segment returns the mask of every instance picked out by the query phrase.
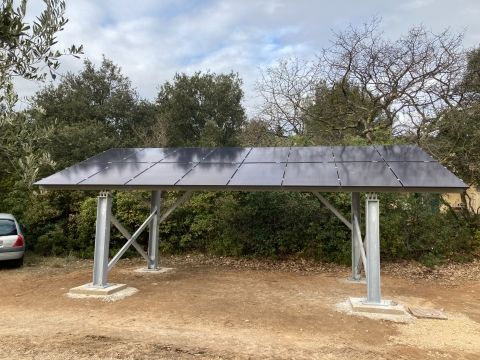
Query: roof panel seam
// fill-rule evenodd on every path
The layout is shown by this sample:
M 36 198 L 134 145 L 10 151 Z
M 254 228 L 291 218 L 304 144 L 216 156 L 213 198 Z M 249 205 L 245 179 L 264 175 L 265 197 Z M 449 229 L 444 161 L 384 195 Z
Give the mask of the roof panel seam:
M 142 174 L 144 173 L 166 158 L 171 153 L 175 152 L 177 150 L 173 150 L 166 155 L 160 160 L 156 162 L 155 162 L 150 166 L 148 167 L 144 170 L 135 175 L 130 179 L 126 182 L 123 184 L 126 185 L 130 182 L 138 177 Z
M 289 148 L 288 154 L 286 160 L 281 182 L 280 187 L 283 187 L 283 185 L 287 169 L 289 161 L 289 159 L 292 149 L 291 145 Z
M 77 183 L 76 184 L 78 185 L 89 179 L 103 171 L 107 169 L 108 169 L 110 164 L 108 162 L 103 168 L 92 174 L 83 179 Z
M 401 180 L 397 175 L 393 169 L 392 169 L 390 165 L 383 156 L 374 144 L 373 146 L 374 148 L 386 165 L 398 181 L 401 185 L 401 186 L 405 188 L 405 186 Z
M 333 159 L 333 163 L 336 171 L 337 177 L 338 182 L 340 187 L 342 187 L 342 183 L 340 178 L 338 169 L 337 164 L 335 157 L 335 152 L 334 154 L 333 146 L 330 146 L 330 150 L 332 154 Z
M 212 150 L 208 152 L 205 156 L 201 158 L 199 162 L 195 163 L 183 176 L 174 183 L 174 185 L 176 185 L 191 172 L 193 171 L 193 169 L 197 167 L 200 163 L 203 160 L 216 150 L 216 148 L 213 148 Z
M 230 185 L 229 184 L 233 178 L 237 173 L 240 168 L 244 163 L 246 159 L 250 153 L 253 149 L 253 147 L 251 147 L 243 159 L 237 167 L 232 175 L 227 182 L 226 185 Z

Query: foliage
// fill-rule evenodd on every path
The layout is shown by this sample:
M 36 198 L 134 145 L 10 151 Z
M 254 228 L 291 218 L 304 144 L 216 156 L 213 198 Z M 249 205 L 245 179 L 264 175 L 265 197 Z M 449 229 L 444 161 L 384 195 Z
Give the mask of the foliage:
M 331 86 L 325 83 L 317 85 L 315 93 L 315 101 L 306 109 L 305 122 L 307 137 L 311 138 L 314 143 L 327 145 L 346 144 L 354 144 L 356 139 L 365 139 L 364 133 L 365 127 L 362 118 L 368 117 L 373 110 L 377 125 L 386 123 L 386 119 L 379 108 L 376 108 L 374 102 L 363 94 L 362 89 L 357 86 L 348 84 L 334 84 Z M 389 141 L 391 137 L 390 131 L 385 131 L 386 125 L 383 129 L 380 127 L 370 134 L 370 138 L 378 142 L 382 142 Z
M 25 21 L 25 17 L 27 9 L 27 0 L 22 0 L 16 9 L 13 0 L 5 0 L 0 7 L 0 98 L 1 113 L 0 121 L 4 120 L 5 110 L 11 109 L 11 105 L 16 102 L 16 96 L 13 90 L 12 77 L 17 76 L 32 80 L 43 80 L 49 72 L 55 78 L 54 72 L 60 67 L 59 59 L 62 55 L 69 54 L 75 55 L 82 52 L 82 46 L 77 47 L 73 45 L 63 53 L 53 48 L 57 41 L 56 36 L 64 27 L 68 21 L 64 16 L 65 10 L 65 2 L 60 0 L 44 0 L 45 8 L 37 18 L 30 24 Z
M 96 222 L 96 194 L 91 192 L 43 191 L 32 186 L 33 181 L 111 147 L 150 146 L 285 146 L 327 144 L 352 144 L 419 142 L 469 183 L 479 185 L 479 129 L 478 76 L 479 50 L 471 51 L 467 63 L 459 46 L 460 37 L 448 33 L 430 34 L 422 28 L 415 28 L 392 43 L 379 34 L 376 22 L 360 29 L 351 28 L 335 35 L 334 46 L 325 52 L 321 63 L 307 62 L 294 58 L 282 61 L 264 72 L 259 88 L 265 102 L 262 114 L 247 121 L 243 105 L 242 81 L 237 74 L 196 73 L 192 75 L 180 74 L 162 85 L 155 103 L 141 99 L 119 67 L 105 57 L 98 67 L 87 59 L 81 72 L 65 74 L 56 85 L 49 85 L 37 93 L 29 110 L 16 112 L 12 110 L 16 99 L 10 80 L 15 75 L 41 80 L 50 66 L 55 71 L 60 54 L 50 49 L 55 43 L 55 35 L 65 25 L 63 1 L 48 0 L 46 13 L 32 31 L 20 34 L 16 31 L 23 26 L 24 8 L 13 10 L 10 1 L 4 2 L 1 26 L 7 26 L 12 19 L 14 31 L 0 39 L 3 43 L 26 47 L 25 38 L 36 39 L 32 49 L 38 45 L 49 47 L 45 66 L 29 61 L 39 50 L 11 48 L 19 63 L 4 69 L 2 82 L 4 116 L 0 125 L 0 210 L 14 213 L 25 226 L 29 250 L 41 254 L 92 257 Z M 279 258 L 296 256 L 349 264 L 351 255 L 350 231 L 309 193 L 284 192 L 199 192 L 160 225 L 161 250 L 166 253 L 198 251 L 223 255 Z M 480 253 L 479 215 L 469 210 L 454 211 L 444 204 L 440 212 L 441 199 L 435 194 L 380 194 L 382 257 L 387 260 L 416 259 L 432 266 L 441 261 L 467 259 Z M 131 232 L 140 226 L 148 215 L 150 193 L 142 191 L 127 192 L 115 191 L 113 205 L 115 216 Z M 324 194 L 344 215 L 350 212 L 350 193 Z M 419 122 L 403 133 L 395 133 L 399 111 Z M 123 236 L 112 227 L 110 248 L 112 255 L 125 243 Z M 170 207 L 181 193 L 165 190 L 162 194 L 162 208 Z M 148 237 L 145 232 L 137 241 L 145 248 Z M 427 93 L 431 102 L 427 104 L 422 100 Z M 82 49 L 71 48 L 71 54 Z M 135 255 L 133 249 L 125 255 Z
M 48 152 L 60 169 L 87 158 L 112 147 L 133 146 L 139 146 L 134 129 L 139 123 L 150 121 L 143 116 L 148 114 L 143 103 L 131 85 L 130 80 L 121 73 L 121 69 L 111 61 L 105 58 L 97 69 L 89 59 L 84 62 L 84 69 L 78 74 L 69 73 L 65 75 L 57 86 L 50 85 L 38 92 L 34 99 L 33 106 L 30 112 L 37 126 L 53 129 L 50 137 L 43 142 L 44 150 Z
M 480 48 L 475 48 L 468 53 L 468 57 L 467 68 L 464 76 L 463 83 L 464 88 L 466 93 L 470 100 L 476 101 L 480 100 Z
M 196 145 L 209 146 L 231 146 L 237 144 L 237 136 L 245 121 L 245 113 L 241 103 L 244 94 L 241 88 L 242 83 L 239 77 L 235 73 L 225 74 L 202 73 L 198 72 L 191 76 L 184 74 L 176 74 L 172 83 L 167 82 L 161 86 L 157 99 L 158 114 L 156 127 L 165 134 L 165 141 L 167 146 L 192 146 Z
M 195 195 L 186 203 L 175 211 L 160 227 L 160 248 L 165 253 L 179 253 L 191 251 L 207 252 L 220 255 L 280 258 L 297 256 L 349 264 L 351 250 L 350 231 L 314 197 L 309 193 L 257 192 L 251 193 L 245 192 L 223 193 L 202 192 Z M 480 251 L 480 244 L 478 232 L 472 234 L 469 225 L 453 211 L 440 212 L 439 195 L 418 194 L 390 194 L 380 195 L 381 213 L 381 255 L 384 260 L 415 259 L 431 266 L 446 260 L 463 260 L 471 258 Z M 44 228 L 33 243 L 36 253 L 63 255 L 74 253 L 80 256 L 91 257 L 93 253 L 96 202 L 94 197 L 87 197 L 79 203 L 76 215 L 69 216 L 66 227 L 60 213 L 44 208 L 45 201 L 37 202 L 42 205 L 33 209 L 28 215 L 37 218 L 33 222 Z M 148 200 L 149 192 L 115 192 L 113 208 L 116 216 L 128 229 L 133 230 L 140 226 L 148 214 L 149 204 Z M 343 213 L 348 214 L 350 203 L 350 194 L 326 194 L 327 198 Z M 111 253 L 116 252 L 124 243 L 124 238 L 112 227 Z M 173 192 L 164 192 L 162 201 L 165 208 L 170 206 L 180 194 Z M 146 248 L 147 237 L 144 233 L 138 242 Z M 59 202 L 60 191 L 42 196 L 55 196 Z M 132 249 L 127 255 L 136 255 Z M 69 230 L 65 233 L 62 226 Z
M 390 260 L 402 259 L 416 259 L 426 264 L 451 259 L 457 260 L 471 257 L 479 248 L 479 243 L 475 241 L 471 229 L 467 222 L 451 209 L 441 212 L 440 207 L 441 202 L 439 196 L 435 194 L 413 194 L 409 195 L 383 194 L 381 198 L 382 213 L 381 222 L 381 246 L 383 258 Z
M 59 60 L 65 54 L 75 55 L 82 53 L 82 47 L 73 46 L 62 52 L 54 48 L 57 42 L 56 36 L 64 27 L 68 20 L 64 17 L 65 9 L 65 2 L 58 0 L 45 0 L 45 9 L 30 23 L 26 22 L 27 0 L 22 0 L 17 8 L 12 0 L 5 0 L 0 7 L 0 161 L 2 165 L 0 169 L 0 201 L 7 196 L 4 188 L 8 188 L 16 184 L 28 188 L 42 166 L 52 166 L 53 162 L 48 153 L 39 147 L 39 143 L 48 136 L 51 129 L 40 127 L 33 123 L 31 117 L 24 112 L 16 112 L 14 108 L 17 101 L 17 97 L 13 84 L 13 77 L 19 77 L 31 80 L 40 81 L 44 80 L 49 72 L 55 78 L 54 72 L 60 67 Z

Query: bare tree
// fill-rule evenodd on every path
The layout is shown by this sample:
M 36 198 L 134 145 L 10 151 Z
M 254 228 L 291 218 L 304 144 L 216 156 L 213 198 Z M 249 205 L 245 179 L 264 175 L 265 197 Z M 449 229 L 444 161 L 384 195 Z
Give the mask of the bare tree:
M 275 66 L 267 68 L 263 73 L 257 88 L 264 101 L 262 116 L 271 126 L 281 130 L 284 135 L 294 134 L 303 135 L 310 130 L 304 126 L 310 122 L 314 125 L 309 129 L 336 132 L 336 137 L 344 131 L 371 141 L 377 132 L 410 133 L 419 143 L 422 137 L 431 133 L 431 125 L 446 109 L 455 107 L 463 101 L 461 81 L 465 70 L 465 52 L 462 47 L 463 34 L 454 34 L 447 30 L 437 34 L 420 27 L 411 28 L 407 34 L 395 40 L 388 39 L 379 29 L 380 21 L 374 18 L 370 23 L 357 27 L 350 26 L 347 30 L 333 34 L 332 46 L 323 50 L 316 62 L 302 61 L 296 58 L 281 60 Z M 328 99 L 336 98 L 333 102 L 338 107 L 325 111 L 318 108 L 329 104 L 325 100 L 326 93 Z
M 264 100 L 260 116 L 265 121 L 270 125 L 275 134 L 280 135 L 303 135 L 305 131 L 304 115 L 313 101 L 316 87 L 320 80 L 320 68 L 316 62 L 300 60 L 294 57 L 279 60 L 274 66 L 269 67 L 261 73 L 261 79 L 256 86 L 257 90 Z
M 321 58 L 324 77 L 331 86 L 338 85 L 345 87 L 355 86 L 361 89 L 362 94 L 371 106 L 370 110 L 360 109 L 359 113 L 364 114 L 359 120 L 362 124 L 362 135 L 369 140 L 376 130 L 389 127 L 394 131 L 412 132 L 418 140 L 429 132 L 431 123 L 447 108 L 457 106 L 462 100 L 462 94 L 458 91 L 465 69 L 465 53 L 462 47 L 463 34 L 453 34 L 447 30 L 437 34 L 428 31 L 422 27 L 415 27 L 409 30 L 407 34 L 394 41 L 387 39 L 379 29 L 380 21 L 375 19 L 359 28 L 351 27 L 343 32 L 335 33 L 332 45 L 329 49 L 324 50 Z M 383 121 L 377 121 L 380 115 Z M 352 128 L 359 124 L 350 124 Z

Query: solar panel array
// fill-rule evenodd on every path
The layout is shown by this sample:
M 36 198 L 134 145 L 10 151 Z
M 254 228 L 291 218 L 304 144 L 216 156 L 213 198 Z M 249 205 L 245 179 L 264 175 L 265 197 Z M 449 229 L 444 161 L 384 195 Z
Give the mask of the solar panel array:
M 460 191 L 467 187 L 464 183 L 420 148 L 409 145 L 393 145 L 387 146 L 262 147 L 198 148 L 131 148 L 111 149 L 41 180 L 35 184 L 46 188 L 65 189 L 93 189 L 97 190 L 120 189 L 180 189 L 255 190 L 279 190 L 371 191 Z

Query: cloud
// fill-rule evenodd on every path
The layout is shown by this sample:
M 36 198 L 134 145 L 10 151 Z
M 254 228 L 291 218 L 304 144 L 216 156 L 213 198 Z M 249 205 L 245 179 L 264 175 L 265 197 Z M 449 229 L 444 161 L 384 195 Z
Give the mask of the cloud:
M 332 29 L 339 30 L 351 23 L 358 24 L 367 21 L 373 16 L 381 16 L 387 35 L 396 36 L 406 31 L 409 27 L 420 23 L 437 31 L 449 27 L 454 31 L 466 30 L 465 45 L 470 46 L 477 45 L 480 26 L 478 19 L 479 6 L 475 0 L 459 0 L 455 3 L 449 1 L 413 0 L 403 4 L 378 0 L 332 2 L 299 0 L 294 2 L 286 0 L 245 1 L 205 0 L 117 1 L 73 0 L 67 2 L 67 15 L 69 22 L 59 37 L 59 47 L 67 47 L 72 44 L 84 44 L 85 56 L 98 64 L 104 55 L 122 67 L 123 73 L 129 77 L 141 96 L 153 100 L 161 83 L 171 79 L 176 72 L 192 73 L 196 71 L 229 72 L 238 72 L 244 81 L 245 104 L 252 115 L 258 98 L 254 90 L 254 84 L 259 75 L 259 69 L 268 66 L 281 57 L 295 55 L 301 58 L 310 58 L 328 45 Z M 62 62 L 61 71 L 78 71 L 83 67 L 82 61 L 66 57 Z M 32 94 L 39 86 L 22 81 L 16 83 L 20 95 L 27 96 Z M 31 1 L 29 16 L 38 13 L 42 3 Z

